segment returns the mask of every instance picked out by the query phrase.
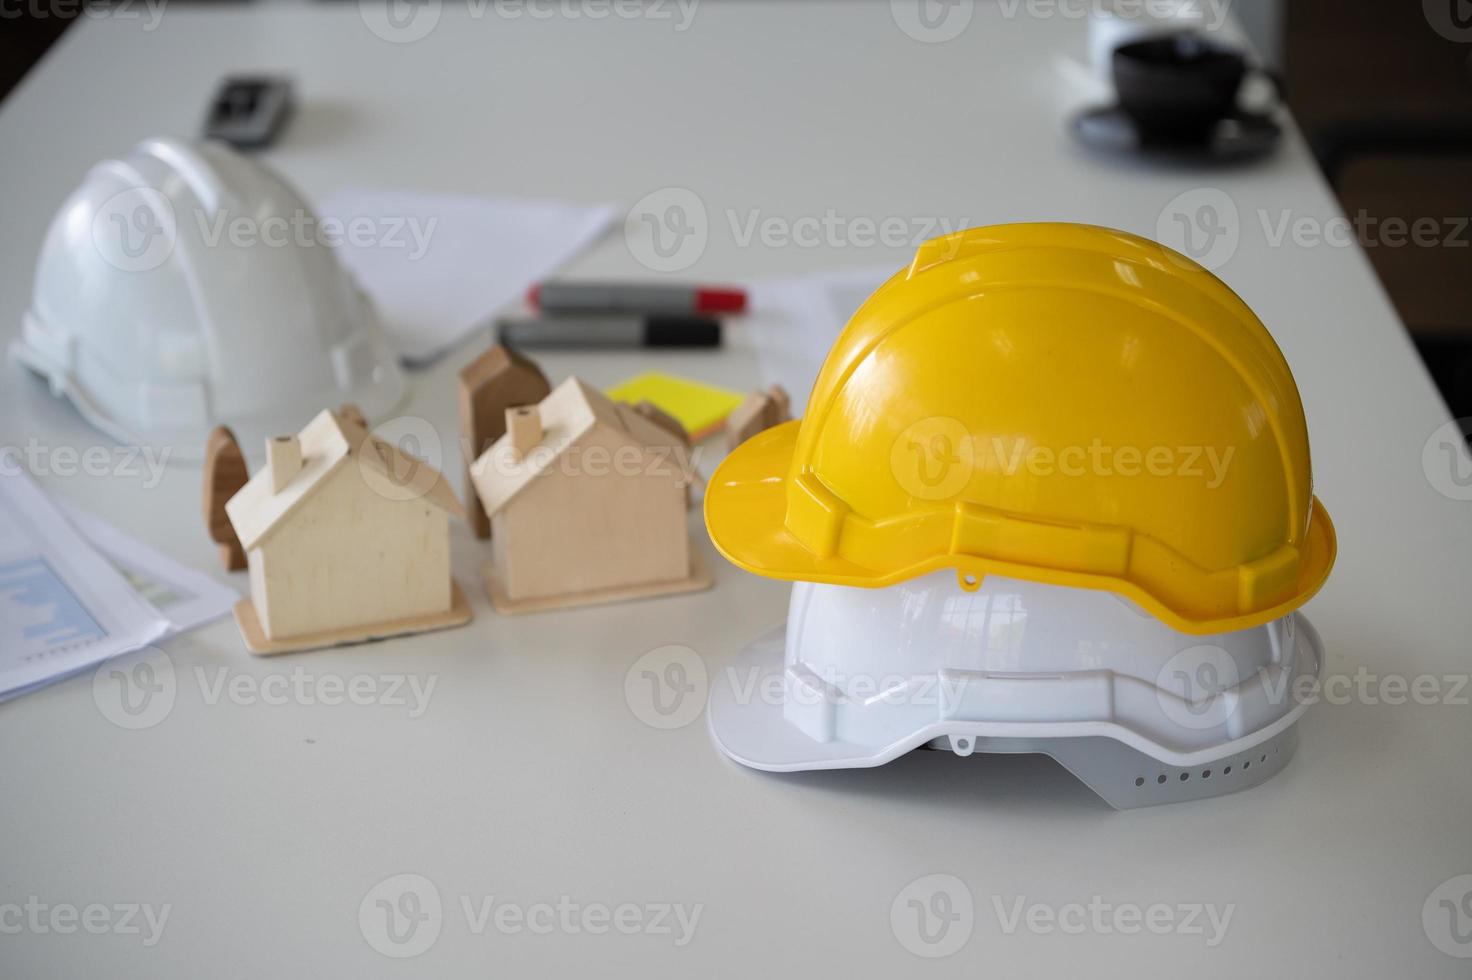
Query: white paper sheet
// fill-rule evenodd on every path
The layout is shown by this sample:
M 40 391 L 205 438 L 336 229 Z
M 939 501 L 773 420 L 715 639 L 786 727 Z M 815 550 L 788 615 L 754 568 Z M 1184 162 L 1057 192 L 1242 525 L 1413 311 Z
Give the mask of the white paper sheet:
M 170 624 L 139 596 L 123 576 L 79 534 L 47 496 L 26 475 L 14 454 L 0 454 L 0 700 L 5 700 L 161 638 Z
M 336 193 L 320 204 L 320 215 L 343 221 L 342 259 L 377 305 L 391 346 L 409 363 L 423 363 L 438 357 L 477 327 L 487 324 L 497 312 L 523 299 L 527 289 L 588 246 L 611 225 L 618 211 L 612 205 L 590 206 L 548 201 L 356 189 Z
M 61 510 L 86 539 L 120 572 L 137 594 L 169 622 L 168 636 L 196 628 L 230 613 L 240 596 L 236 591 L 217 582 L 205 573 L 181 564 L 92 514 L 66 502 L 58 502 Z
M 747 321 L 747 333 L 756 349 L 765 384 L 781 384 L 791 397 L 793 417 L 801 417 L 815 378 L 840 331 L 864 300 L 896 270 L 890 267 L 847 270 L 756 282 L 749 288 L 750 310 Z

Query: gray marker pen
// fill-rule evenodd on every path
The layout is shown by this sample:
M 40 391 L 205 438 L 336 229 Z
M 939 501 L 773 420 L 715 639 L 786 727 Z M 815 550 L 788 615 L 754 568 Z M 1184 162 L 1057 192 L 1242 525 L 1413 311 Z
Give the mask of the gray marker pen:
M 693 314 L 740 313 L 746 308 L 746 293 L 738 288 L 630 282 L 586 282 L 553 280 L 532 287 L 527 294 L 528 304 L 544 313 L 554 314 L 615 313 Z

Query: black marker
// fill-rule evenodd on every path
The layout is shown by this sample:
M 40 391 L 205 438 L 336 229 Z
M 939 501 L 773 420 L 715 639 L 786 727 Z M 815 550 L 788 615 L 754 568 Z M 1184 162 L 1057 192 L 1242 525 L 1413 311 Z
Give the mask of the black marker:
M 504 318 L 497 322 L 499 341 L 514 348 L 639 348 L 662 347 L 713 347 L 721 344 L 721 326 L 715 318 L 702 316 L 612 314 L 597 316 L 558 316 L 538 318 Z

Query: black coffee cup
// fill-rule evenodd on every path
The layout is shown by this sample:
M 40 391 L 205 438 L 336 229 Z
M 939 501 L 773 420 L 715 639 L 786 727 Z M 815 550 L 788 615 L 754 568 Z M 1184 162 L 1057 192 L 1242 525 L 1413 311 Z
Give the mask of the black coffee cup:
M 1112 74 L 1119 104 L 1145 137 L 1180 142 L 1206 141 L 1220 121 L 1236 112 L 1237 97 L 1249 67 L 1243 55 L 1194 33 L 1184 32 L 1127 43 L 1115 49 L 1112 56 Z

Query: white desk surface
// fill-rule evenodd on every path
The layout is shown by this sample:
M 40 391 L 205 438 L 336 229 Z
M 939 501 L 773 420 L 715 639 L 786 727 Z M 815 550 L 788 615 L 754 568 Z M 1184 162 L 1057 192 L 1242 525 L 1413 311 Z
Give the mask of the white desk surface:
M 1423 903 L 1442 881 L 1472 871 L 1472 707 L 1321 703 L 1306 714 L 1298 757 L 1260 789 L 1204 802 L 1116 814 L 1046 758 L 916 755 L 879 769 L 779 777 L 745 770 L 718 757 L 702 721 L 668 732 L 644 725 L 624 700 L 624 674 L 641 654 L 668 643 L 692 646 L 713 671 L 785 612 L 786 587 L 742 574 L 716 558 L 691 515 L 718 584 L 693 597 L 513 619 L 495 615 L 477 590 L 475 624 L 463 630 L 285 659 L 251 659 L 228 622 L 167 642 L 178 694 L 161 723 L 132 732 L 107 721 L 85 675 L 0 707 L 0 903 L 171 905 L 161 941 L 0 924 L 0 972 L 8 977 L 667 976 L 1466 976 L 1467 962 L 1440 953 L 1422 926 Z M 1340 563 L 1307 612 L 1324 635 L 1330 675 L 1466 675 L 1469 659 L 1472 505 L 1437 493 L 1422 466 L 1422 448 L 1448 416 L 1359 248 L 1269 246 L 1258 212 L 1328 219 L 1339 211 L 1298 138 L 1261 167 L 1200 173 L 1098 162 L 1072 146 L 1063 122 L 1080 97 L 1058 59 L 1084 53 L 1084 23 L 980 7 L 955 41 L 919 44 L 897 28 L 888 5 L 701 4 L 684 32 L 672 20 L 505 17 L 446 1 L 435 29 L 418 43 L 390 44 L 366 30 L 353 3 L 320 10 L 167 8 L 161 20 L 83 18 L 0 108 L 0 340 L 17 331 L 44 226 L 88 165 L 150 135 L 194 135 L 213 86 L 227 70 L 288 69 L 298 80 L 302 109 L 270 160 L 315 198 L 352 183 L 630 203 L 663 186 L 693 188 L 711 214 L 709 247 L 684 277 L 722 280 L 906 260 L 909 249 L 740 246 L 726 214 L 941 216 L 977 224 L 1022 219 L 1079 219 L 1151 234 L 1167 201 L 1198 186 L 1223 189 L 1240 209 L 1240 246 L 1218 272 L 1262 315 L 1293 365 L 1309 418 L 1317 489 L 1339 527 Z M 157 488 L 137 479 L 42 476 L 41 483 L 200 568 L 217 568 L 198 515 L 199 472 L 172 467 Z M 667 935 L 474 932 L 460 899 L 530 904 L 566 896 L 577 905 L 701 903 L 695 938 L 679 949 Z M 1235 906 L 1224 940 L 1211 949 L 1202 935 L 1004 931 L 993 903 L 1087 904 L 1096 895 L 1116 906 L 1191 903 Z M 438 683 L 421 718 L 395 706 L 208 703 L 220 667 L 232 678 L 411 673 Z M 890 906 L 906 883 L 932 872 L 960 877 L 975 899 L 973 936 L 958 954 L 933 961 L 911 955 L 890 928 Z M 359 932 L 358 907 L 376 883 L 402 872 L 429 878 L 444 904 L 439 939 L 416 960 L 385 959 Z M 746 387 L 759 375 L 739 337 L 723 353 L 544 356 L 547 373 L 605 383 L 650 366 Z M 0 443 L 85 448 L 102 440 L 16 367 L 0 382 Z M 409 412 L 454 441 L 453 373 L 477 351 L 471 344 L 413 379 Z M 576 273 L 641 274 L 618 234 L 574 265 Z M 483 548 L 461 527 L 454 542 L 457 575 L 475 586 Z

